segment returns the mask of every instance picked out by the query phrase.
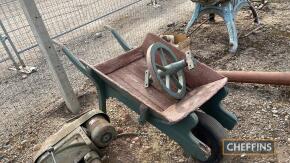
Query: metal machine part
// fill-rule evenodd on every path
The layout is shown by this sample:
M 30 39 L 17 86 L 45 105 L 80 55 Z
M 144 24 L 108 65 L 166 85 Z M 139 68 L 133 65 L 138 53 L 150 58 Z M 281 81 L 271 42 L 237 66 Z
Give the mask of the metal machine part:
M 92 151 L 88 153 L 84 156 L 84 159 L 85 163 L 101 163 L 100 159 L 101 159 L 99 155 L 94 151 Z
M 176 99 L 181 99 L 185 96 L 186 90 L 185 76 L 183 70 L 186 66 L 190 70 L 194 68 L 195 61 L 192 56 L 190 52 L 187 52 L 186 59 L 178 60 L 176 56 L 170 48 L 161 43 L 154 43 L 148 48 L 146 56 L 147 64 L 148 68 L 153 80 L 159 83 L 162 89 L 168 94 Z M 150 75 L 148 75 L 148 71 L 145 71 L 145 87 L 148 87 L 150 83 L 149 84 L 150 79 Z
M 116 133 L 115 129 L 104 117 L 100 115 L 96 115 L 86 122 L 86 128 L 87 128 L 90 135 L 91 140 L 99 147 L 104 147 L 108 145 L 115 137 Z
M 209 14 L 209 20 L 214 21 L 215 14 L 216 14 L 223 18 L 228 30 L 229 35 L 230 49 L 230 53 L 234 53 L 237 51 L 238 43 L 238 38 L 237 31 L 235 23 L 235 18 L 237 14 L 242 7 L 249 7 L 253 14 L 255 23 L 259 24 L 259 21 L 257 13 L 255 9 L 251 4 L 249 0 L 193 0 L 196 4 L 193 14 L 185 29 L 185 33 L 188 33 L 189 30 L 197 20 L 199 17 L 205 14 Z
M 90 139 L 87 135 L 83 128 L 79 126 L 79 127 L 75 129 L 75 130 L 65 137 L 59 142 L 53 146 L 48 147 L 48 149 L 34 162 L 39 163 L 65 163 L 80 162 L 86 154 L 93 150 L 98 150 L 97 148 Z
M 77 119 L 63 126 L 64 127 L 55 134 L 51 136 L 43 143 L 41 148 L 35 156 L 34 163 L 67 163 L 78 162 L 82 161 L 86 159 L 86 163 L 94 163 L 98 161 L 101 155 L 100 148 L 105 146 L 109 144 L 116 136 L 116 132 L 114 128 L 109 124 L 108 116 L 99 111 L 93 110 L 82 115 Z M 88 125 L 89 128 L 82 127 Z M 93 137 L 91 134 L 88 133 L 93 133 Z M 102 139 L 96 139 L 100 137 Z M 83 158 L 86 156 L 88 158 Z M 106 135 L 110 135 L 109 137 Z
M 187 51 L 186 54 L 185 62 L 186 62 L 188 69 L 189 70 L 191 70 L 195 68 L 195 64 L 197 63 L 190 51 Z
M 193 2 L 197 2 L 204 5 L 212 5 L 222 1 L 223 2 L 227 0 L 190 0 Z
M 150 74 L 149 70 L 146 70 L 145 72 L 145 76 L 144 87 L 147 88 L 149 87 L 152 81 L 152 76 Z

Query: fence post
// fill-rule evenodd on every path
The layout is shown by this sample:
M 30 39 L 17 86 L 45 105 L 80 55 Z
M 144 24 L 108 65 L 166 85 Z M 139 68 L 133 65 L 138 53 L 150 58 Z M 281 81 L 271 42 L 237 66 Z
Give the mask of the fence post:
M 0 26 L 2 29 L 8 41 L 14 52 L 16 56 L 19 61 L 19 62 L 22 67 L 22 68 L 26 67 L 25 63 L 24 62 L 20 56 L 17 49 L 16 48 L 9 35 L 3 23 L 2 22 L 1 18 L 0 20 Z
M 1 42 L 3 47 L 4 47 L 5 50 L 12 62 L 16 70 L 19 70 L 19 67 L 14 58 L 6 43 L 7 37 L 3 35 L 0 33 L 0 42 Z
M 62 64 L 57 54 L 57 52 L 55 48 L 47 30 L 34 0 L 20 0 L 20 3 L 27 19 L 31 29 L 39 45 L 42 52 L 46 58 L 47 61 L 50 69 L 62 94 L 67 106 L 70 111 L 74 113 L 78 113 L 80 109 L 80 105 L 76 96 L 74 93 Z

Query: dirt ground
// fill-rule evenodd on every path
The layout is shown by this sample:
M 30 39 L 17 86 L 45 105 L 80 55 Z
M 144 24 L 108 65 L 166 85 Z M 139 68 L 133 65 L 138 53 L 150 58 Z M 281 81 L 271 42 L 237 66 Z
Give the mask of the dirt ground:
M 287 0 L 279 0 L 281 1 L 271 3 L 258 12 L 263 26 L 264 27 L 246 36 L 251 30 L 255 28 L 251 23 L 249 13 L 245 11 L 240 14 L 237 21 L 238 29 L 240 29 L 239 50 L 235 56 L 229 56 L 228 51 L 228 41 L 226 29 L 221 20 L 218 18 L 216 23 L 205 24 L 197 31 L 191 35 L 191 39 L 190 50 L 198 60 L 207 64 L 217 70 L 252 70 L 275 71 L 289 71 L 290 67 L 289 63 L 290 59 L 290 22 L 289 18 L 290 10 L 290 2 Z M 290 162 L 290 88 L 285 86 L 277 86 L 250 84 L 238 84 L 230 83 L 226 86 L 229 88 L 229 95 L 225 98 L 224 103 L 225 108 L 237 115 L 239 123 L 229 134 L 231 138 L 271 138 L 275 140 L 276 144 L 276 154 L 273 156 L 238 156 L 225 158 L 222 162 Z M 128 108 L 114 99 L 110 99 L 107 103 L 109 115 L 114 125 L 119 133 L 135 132 L 138 136 L 127 137 L 123 137 L 113 142 L 109 147 L 105 149 L 106 156 L 103 158 L 104 162 L 194 162 L 186 157 L 180 147 L 166 136 L 149 124 L 142 126 L 138 125 L 136 114 L 132 113 Z M 69 112 L 65 111 L 63 103 L 60 99 L 55 104 L 36 115 L 32 114 L 31 121 L 27 122 L 27 127 L 2 144 L 0 150 L 0 162 L 31 162 L 32 155 L 38 148 L 37 144 L 45 140 L 48 136 L 58 130 L 63 123 L 72 116 Z M 87 81 L 85 85 L 80 89 L 80 100 L 85 111 L 86 110 L 96 108 L 96 98 L 95 91 L 91 83 Z M 184 22 L 181 21 L 172 26 L 160 29 L 161 33 L 179 33 L 183 28 Z M 198 22 L 195 27 L 199 25 Z

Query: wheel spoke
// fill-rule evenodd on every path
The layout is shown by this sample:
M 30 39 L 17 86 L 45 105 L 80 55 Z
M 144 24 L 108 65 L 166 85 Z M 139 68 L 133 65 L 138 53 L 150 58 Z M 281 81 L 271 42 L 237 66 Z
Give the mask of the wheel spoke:
M 177 88 L 180 89 L 182 88 L 182 86 L 178 80 L 175 76 L 172 76 L 170 77 L 172 81 L 176 84 Z
M 164 53 L 162 47 L 160 50 L 161 54 L 160 52 L 160 58 L 163 66 L 166 66 L 168 64 Z
M 166 71 L 166 68 L 165 67 L 158 64 L 156 64 L 156 67 L 161 70 L 164 71 Z

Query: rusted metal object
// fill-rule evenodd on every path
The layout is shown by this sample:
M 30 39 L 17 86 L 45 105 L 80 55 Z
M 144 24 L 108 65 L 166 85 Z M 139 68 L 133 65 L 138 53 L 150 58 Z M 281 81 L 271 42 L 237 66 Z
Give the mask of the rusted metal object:
M 219 71 L 217 72 L 226 77 L 227 77 L 229 82 L 251 83 L 264 84 L 283 85 L 290 85 L 290 72 L 263 72 L 251 71 L 247 72 L 243 71 Z
M 100 148 L 104 147 L 115 138 L 116 134 L 115 129 L 111 127 L 108 116 L 102 112 L 97 110 L 92 110 L 85 113 L 75 119 L 73 119 L 66 123 L 58 132 L 51 136 L 43 143 L 42 143 L 40 148 L 37 152 L 34 158 L 34 163 L 46 163 L 50 162 L 55 163 L 64 163 L 79 162 L 84 159 L 85 163 L 100 163 L 100 159 L 102 155 Z M 89 128 L 84 128 L 86 124 Z
M 99 147 L 104 147 L 108 145 L 115 137 L 117 133 L 116 132 L 115 128 L 108 122 L 108 120 L 101 115 L 96 115 L 86 122 L 86 127 L 88 130 L 89 131 L 91 140 Z

